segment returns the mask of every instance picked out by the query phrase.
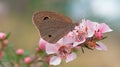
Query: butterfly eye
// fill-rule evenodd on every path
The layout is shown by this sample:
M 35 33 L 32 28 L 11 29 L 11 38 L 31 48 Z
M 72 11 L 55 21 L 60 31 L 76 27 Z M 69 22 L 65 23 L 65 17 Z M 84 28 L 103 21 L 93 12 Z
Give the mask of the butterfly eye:
M 50 18 L 46 16 L 46 17 L 43 18 L 43 20 L 46 20 Z
M 47 36 L 51 37 L 53 36 L 49 35 Z

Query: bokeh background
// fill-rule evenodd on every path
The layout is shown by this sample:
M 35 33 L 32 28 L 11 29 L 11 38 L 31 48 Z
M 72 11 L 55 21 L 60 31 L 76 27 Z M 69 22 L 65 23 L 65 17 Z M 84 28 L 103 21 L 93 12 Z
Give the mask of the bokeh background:
M 38 45 L 39 37 L 40 39 L 39 34 L 38 32 L 32 23 L 32 16 L 35 11 L 43 10 L 52 11 L 69 16 L 75 22 L 79 21 L 83 18 L 89 19 L 93 21 L 100 22 L 104 22 L 110 26 L 113 30 L 113 32 L 104 34 L 109 37 L 101 42 L 106 44 L 108 48 L 108 51 L 99 51 L 95 50 L 93 51 L 85 49 L 85 54 L 84 54 L 81 52 L 78 53 L 78 58 L 75 60 L 69 63 L 63 63 L 59 66 L 54 66 L 57 67 L 74 67 L 72 66 L 79 67 L 120 67 L 120 26 L 120 0 L 0 0 L 0 32 L 4 32 L 6 33 L 11 32 L 11 35 L 9 39 L 10 43 L 14 45 L 15 45 L 16 50 L 18 48 L 22 48 L 31 52 L 33 52 L 35 51 L 35 47 Z

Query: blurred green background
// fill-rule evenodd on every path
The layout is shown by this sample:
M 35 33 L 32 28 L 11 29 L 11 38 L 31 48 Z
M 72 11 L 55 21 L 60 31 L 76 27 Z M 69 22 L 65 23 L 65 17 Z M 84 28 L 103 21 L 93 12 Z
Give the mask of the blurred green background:
M 79 67 L 120 67 L 120 38 L 120 0 L 0 0 L 0 32 L 4 32 L 6 33 L 11 32 L 11 36 L 10 36 L 9 40 L 11 44 L 15 45 L 16 48 L 22 48 L 29 51 L 34 52 L 39 40 L 39 34 L 32 23 L 32 16 L 35 11 L 43 10 L 52 11 L 69 16 L 75 22 L 79 21 L 83 18 L 89 19 L 93 21 L 100 22 L 104 22 L 110 26 L 114 31 L 110 33 L 106 33 L 105 35 L 109 37 L 101 42 L 106 44 L 108 48 L 108 51 L 99 51 L 95 50 L 93 51 L 85 49 L 85 54 L 81 54 L 83 53 L 81 52 L 78 53 L 78 58 L 75 60 L 69 63 L 68 64 L 64 63 L 61 65 L 55 67 L 74 67 L 72 66 Z

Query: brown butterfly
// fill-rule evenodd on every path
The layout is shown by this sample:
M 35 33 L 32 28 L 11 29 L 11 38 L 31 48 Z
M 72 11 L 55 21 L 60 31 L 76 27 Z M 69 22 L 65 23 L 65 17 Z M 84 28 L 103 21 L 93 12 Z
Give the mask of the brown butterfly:
M 54 12 L 44 11 L 38 11 L 40 12 L 36 12 L 34 13 L 32 18 L 33 22 L 39 31 L 42 38 L 48 42 L 51 43 L 55 43 L 69 32 L 73 30 L 76 24 L 71 22 L 73 21 L 68 17 L 61 14 L 58 14 Z

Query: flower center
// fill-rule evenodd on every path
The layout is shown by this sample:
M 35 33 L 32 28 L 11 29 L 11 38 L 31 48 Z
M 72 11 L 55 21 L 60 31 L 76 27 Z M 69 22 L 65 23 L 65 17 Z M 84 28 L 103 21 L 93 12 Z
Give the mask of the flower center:
M 71 53 L 71 48 L 66 46 L 61 46 L 58 51 L 59 51 L 58 54 L 62 57 L 64 58 Z
M 79 42 L 83 41 L 85 37 L 85 33 L 83 32 L 78 32 L 77 41 Z

